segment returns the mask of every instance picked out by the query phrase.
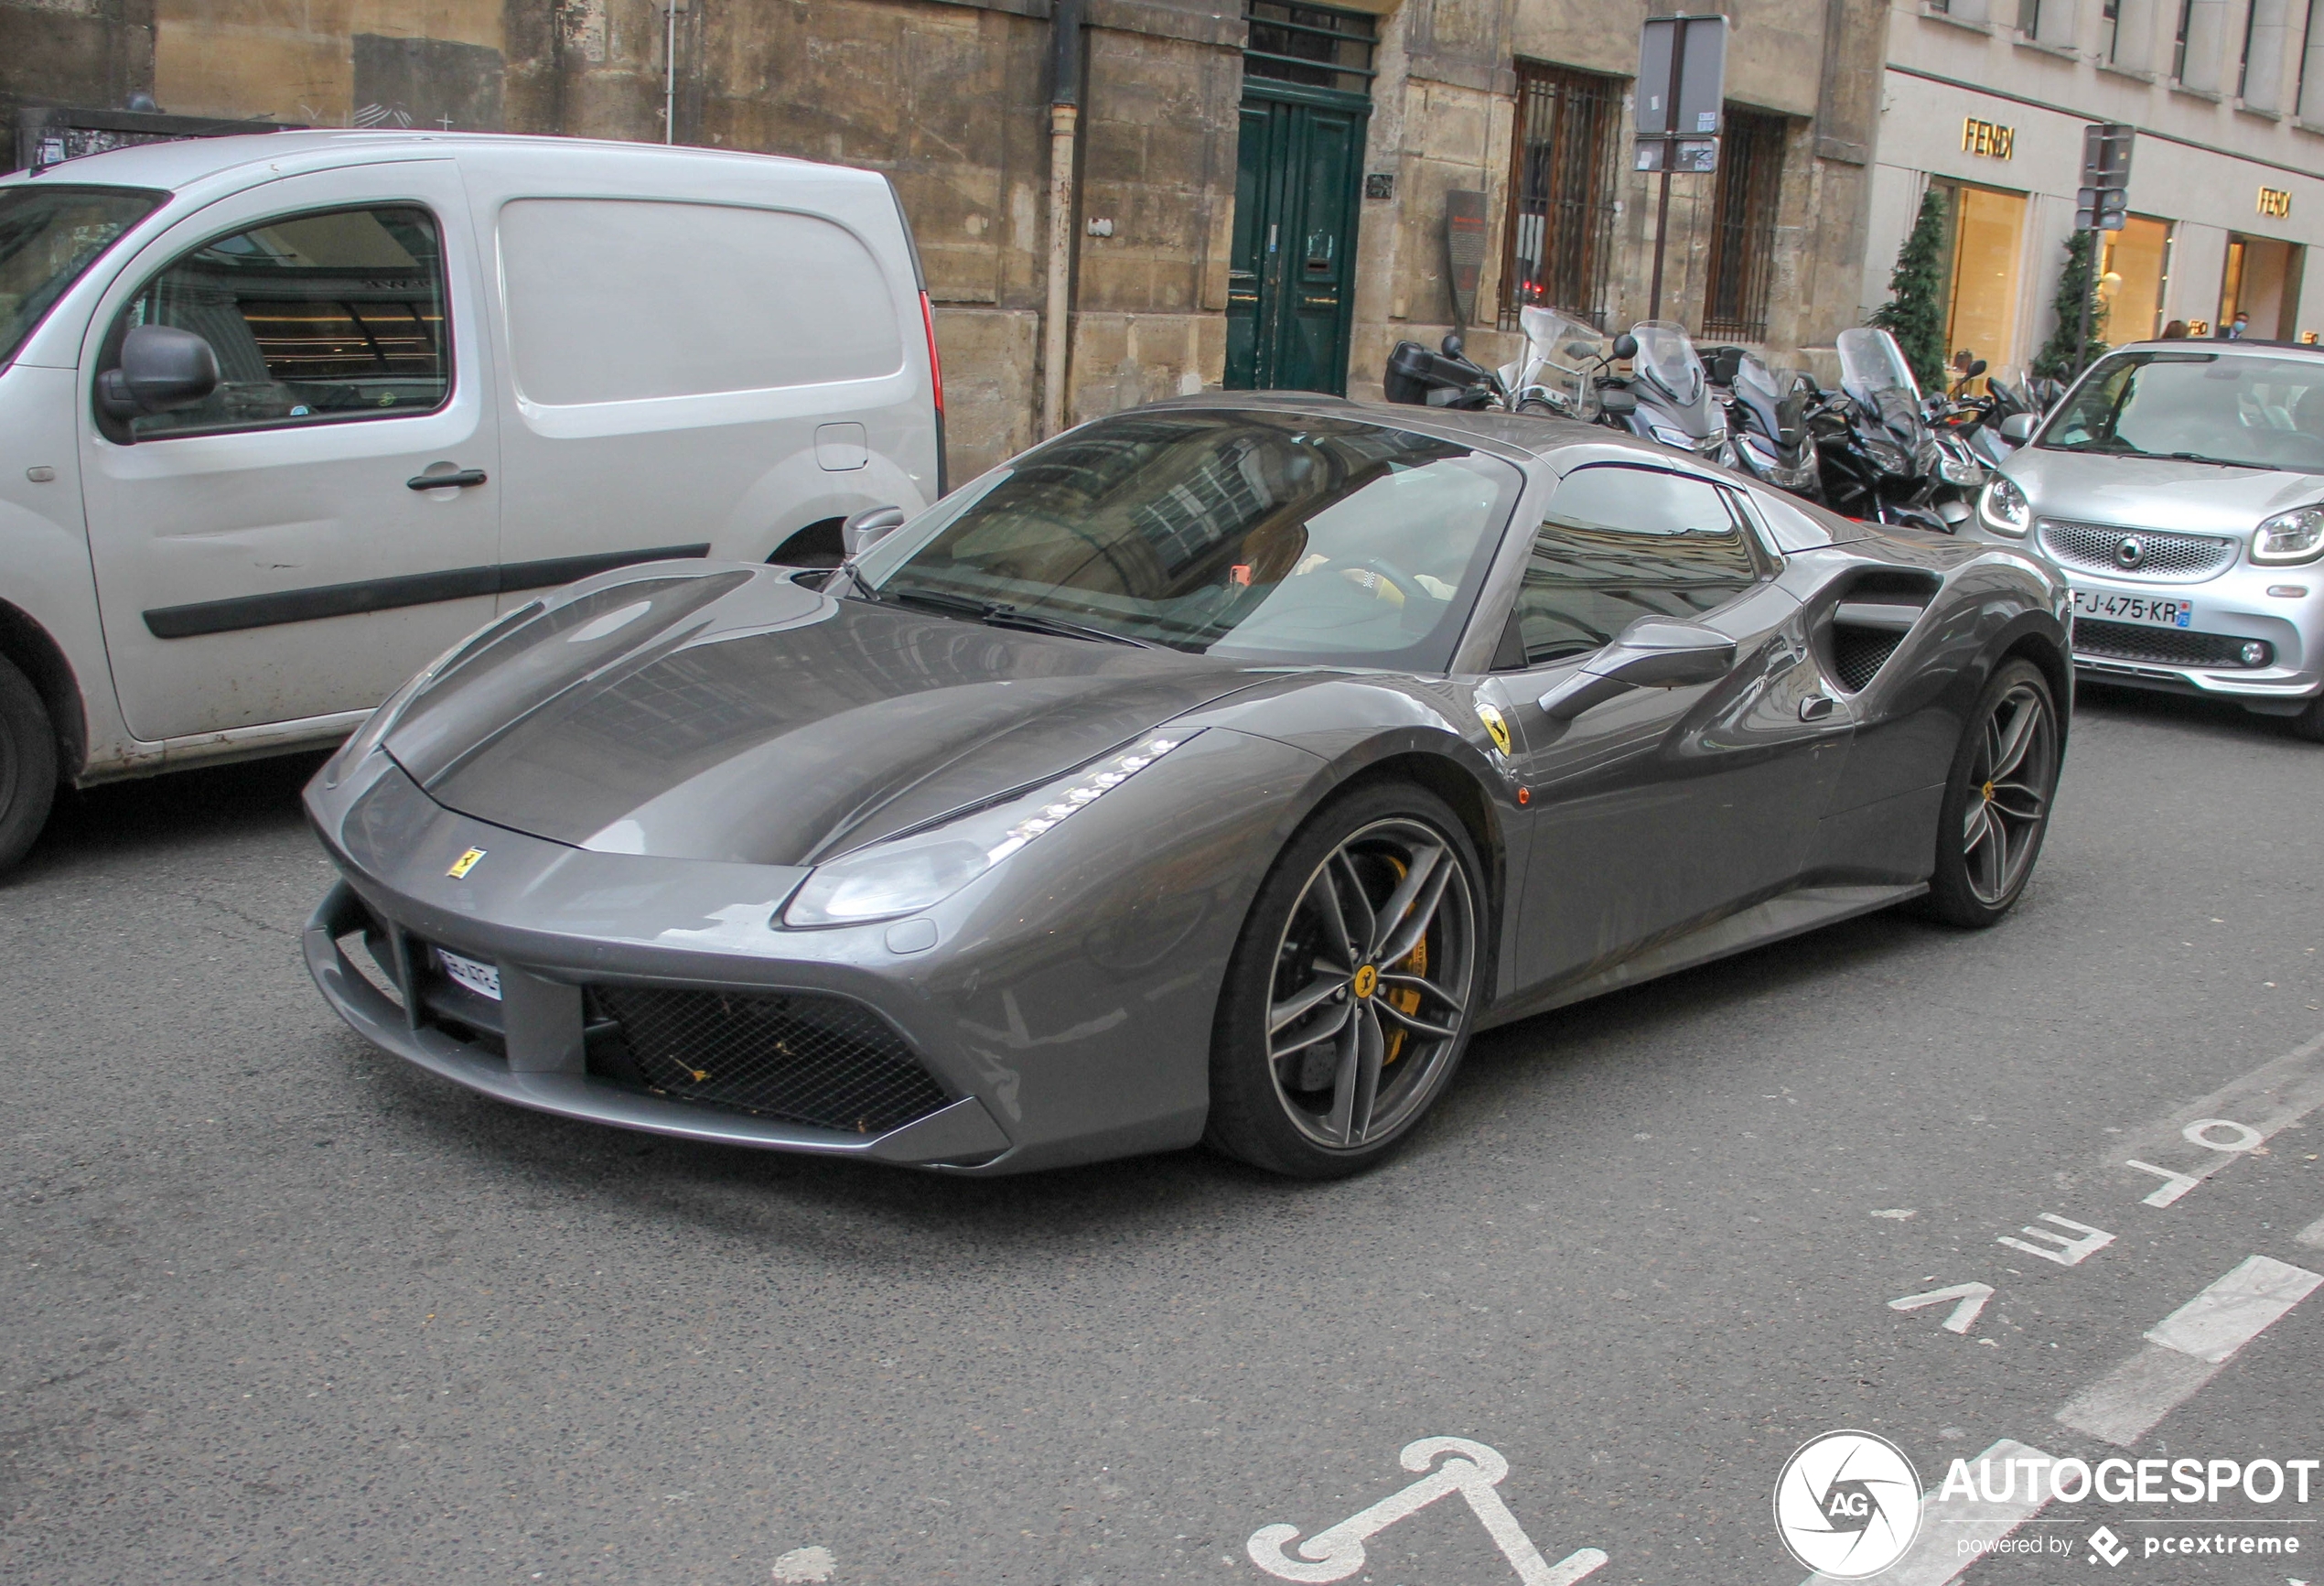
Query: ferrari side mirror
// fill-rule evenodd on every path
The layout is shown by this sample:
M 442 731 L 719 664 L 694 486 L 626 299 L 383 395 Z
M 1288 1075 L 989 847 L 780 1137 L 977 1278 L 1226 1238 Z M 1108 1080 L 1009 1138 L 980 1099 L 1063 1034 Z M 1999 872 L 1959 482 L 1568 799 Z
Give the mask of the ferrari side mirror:
M 1568 721 L 1599 704 L 1639 687 L 1670 688 L 1716 683 L 1734 668 L 1738 650 L 1732 639 L 1705 626 L 1647 617 L 1631 624 L 1578 672 L 1540 697 L 1539 707 L 1553 721 Z
M 847 556 L 853 557 L 866 550 L 898 528 L 906 521 L 906 515 L 900 506 L 884 505 L 863 510 L 846 519 L 842 527 L 843 546 Z

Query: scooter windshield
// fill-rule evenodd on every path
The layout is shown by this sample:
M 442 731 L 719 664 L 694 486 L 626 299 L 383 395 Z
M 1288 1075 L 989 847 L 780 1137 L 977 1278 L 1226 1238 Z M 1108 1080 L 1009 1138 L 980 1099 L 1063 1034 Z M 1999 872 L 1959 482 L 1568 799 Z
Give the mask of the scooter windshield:
M 1585 420 L 1594 417 L 1599 406 L 1594 372 L 1601 366 L 1607 340 L 1602 332 L 1581 321 L 1547 308 L 1528 306 L 1520 309 L 1520 324 L 1528 344 L 1521 360 L 1501 370 L 1503 383 L 1522 405 L 1529 401 L 1543 403 L 1561 415 Z
M 1901 438 L 1916 442 L 1923 427 L 1921 394 L 1913 374 L 1892 336 L 1885 329 L 1859 327 L 1840 331 L 1834 341 L 1843 374 L 1842 390 Z
M 1704 399 L 1707 384 L 1704 366 L 1686 330 L 1673 322 L 1642 321 L 1633 326 L 1630 333 L 1639 344 L 1634 365 L 1681 408 L 1692 408 Z

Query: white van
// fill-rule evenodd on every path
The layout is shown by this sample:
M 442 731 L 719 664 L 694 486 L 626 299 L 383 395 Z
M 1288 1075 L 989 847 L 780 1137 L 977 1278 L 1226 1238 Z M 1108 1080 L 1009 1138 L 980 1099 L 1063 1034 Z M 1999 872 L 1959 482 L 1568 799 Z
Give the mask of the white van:
M 869 507 L 920 508 L 943 492 L 941 375 L 919 260 L 894 190 L 878 174 L 769 156 L 638 145 L 455 134 L 285 132 L 127 147 L 0 179 L 0 867 L 17 859 L 44 822 L 54 788 L 330 742 L 433 656 L 530 592 L 625 564 L 677 556 L 822 564 L 836 558 L 843 519 Z

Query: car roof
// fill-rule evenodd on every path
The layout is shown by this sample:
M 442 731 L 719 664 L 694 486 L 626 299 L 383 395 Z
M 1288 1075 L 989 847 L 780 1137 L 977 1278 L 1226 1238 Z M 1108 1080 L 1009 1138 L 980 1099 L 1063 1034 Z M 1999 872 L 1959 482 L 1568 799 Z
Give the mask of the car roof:
M 2271 354 L 2289 352 L 2324 358 L 2324 345 L 2297 341 L 2243 338 L 2185 337 L 2164 339 L 2150 339 L 2124 343 L 2109 350 L 2110 353 L 2136 351 L 2199 351 L 2208 352 L 2265 352 Z
M 1661 464 L 1684 466 L 1697 459 L 1603 426 L 1568 419 L 1493 411 L 1465 411 L 1350 399 L 1317 393 L 1219 391 L 1162 400 L 1132 411 L 1147 412 L 1197 409 L 1233 409 L 1308 414 L 1350 418 L 1463 443 L 1510 460 L 1551 460 L 1577 447 L 1634 452 Z
M 597 139 L 414 130 L 288 130 L 186 138 L 134 146 L 70 158 L 32 172 L 13 172 L 0 181 L 98 184 L 176 190 L 249 167 L 289 167 L 303 170 L 342 165 L 455 156 L 460 148 L 489 145 L 547 153 L 549 157 L 582 161 L 617 152 L 626 158 L 700 159 L 813 164 L 787 156 Z

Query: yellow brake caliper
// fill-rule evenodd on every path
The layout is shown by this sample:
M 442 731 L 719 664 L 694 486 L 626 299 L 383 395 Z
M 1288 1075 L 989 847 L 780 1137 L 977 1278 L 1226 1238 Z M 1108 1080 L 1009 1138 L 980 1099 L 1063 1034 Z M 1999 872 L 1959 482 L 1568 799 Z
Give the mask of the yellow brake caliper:
M 1403 960 L 1383 968 L 1425 978 L 1428 966 L 1425 936 Z M 1417 1016 L 1423 999 L 1420 991 L 1409 988 L 1398 988 L 1383 994 L 1391 1004 L 1407 1015 Z M 1383 1061 L 1383 1067 L 1398 1060 L 1407 1032 L 1400 1027 L 1390 1030 Z M 1389 856 L 1389 863 L 1395 866 L 1400 882 L 1408 868 L 1401 861 Z

